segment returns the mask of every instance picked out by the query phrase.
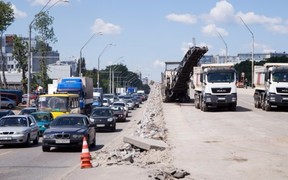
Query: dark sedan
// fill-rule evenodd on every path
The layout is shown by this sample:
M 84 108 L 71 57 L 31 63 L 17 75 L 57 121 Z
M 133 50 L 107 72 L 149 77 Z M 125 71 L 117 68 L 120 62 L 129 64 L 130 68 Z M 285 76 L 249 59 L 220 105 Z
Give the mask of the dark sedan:
M 110 131 L 115 131 L 116 129 L 116 117 L 114 116 L 113 115 L 112 109 L 109 107 L 94 107 L 90 116 L 90 121 L 94 122 L 95 123 L 97 128 L 100 129 L 100 128 L 107 129 L 112 130 Z
M 126 114 L 124 108 L 119 106 L 118 107 L 116 106 L 112 106 L 111 108 L 113 112 L 113 116 L 116 117 L 116 121 L 119 122 L 119 121 L 124 122 L 126 121 Z
M 96 142 L 96 135 L 95 124 L 91 123 L 86 115 L 78 114 L 67 114 L 59 116 L 50 123 L 49 128 L 46 129 L 43 135 L 42 146 L 43 153 L 44 152 L 49 152 L 51 147 L 76 147 L 80 149 L 82 148 L 83 138 L 85 135 L 89 147 L 94 146 L 95 146 Z

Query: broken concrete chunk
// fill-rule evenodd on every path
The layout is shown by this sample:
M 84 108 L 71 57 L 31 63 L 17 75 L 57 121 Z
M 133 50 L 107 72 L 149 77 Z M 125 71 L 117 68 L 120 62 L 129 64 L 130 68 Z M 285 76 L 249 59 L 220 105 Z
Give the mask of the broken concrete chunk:
M 124 142 L 127 143 L 131 144 L 142 149 L 147 150 L 153 149 L 162 150 L 166 149 L 169 146 L 166 143 L 160 140 L 151 139 L 147 139 L 139 137 L 129 136 L 125 136 L 123 139 Z

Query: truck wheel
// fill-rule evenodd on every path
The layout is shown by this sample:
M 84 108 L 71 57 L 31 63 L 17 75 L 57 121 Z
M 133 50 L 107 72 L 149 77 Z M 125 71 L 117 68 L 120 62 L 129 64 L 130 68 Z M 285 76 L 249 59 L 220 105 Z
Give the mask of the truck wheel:
M 231 111 L 236 111 L 236 104 L 231 104 L 229 108 Z
M 261 109 L 264 110 L 265 110 L 265 100 L 266 99 L 262 98 L 261 103 Z
M 265 111 L 270 111 L 271 110 L 271 106 L 268 101 L 268 99 L 266 96 L 264 105 Z
M 200 105 L 199 98 L 197 95 L 194 95 L 194 101 L 195 107 L 196 109 L 200 109 Z
M 205 112 L 209 109 L 208 108 L 205 102 L 202 101 L 201 104 L 201 109 L 204 113 Z
M 255 108 L 260 108 L 261 106 L 261 104 L 258 99 L 256 100 L 254 100 L 254 104 Z

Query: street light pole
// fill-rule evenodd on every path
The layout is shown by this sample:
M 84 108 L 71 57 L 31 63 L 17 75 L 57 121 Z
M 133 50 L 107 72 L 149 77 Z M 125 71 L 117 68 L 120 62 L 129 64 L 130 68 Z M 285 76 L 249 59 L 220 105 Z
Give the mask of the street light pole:
M 254 77 L 254 35 L 253 33 L 241 17 L 239 15 L 239 17 L 245 26 L 251 34 L 252 36 L 252 54 L 251 65 L 252 63 L 251 68 L 252 69 L 251 72 L 252 72 L 251 77 L 252 81 L 251 79 L 251 87 L 254 88 L 254 83 L 253 85 Z
M 92 38 L 96 37 L 94 36 L 98 34 L 101 35 L 103 34 L 100 32 L 97 33 L 93 33 L 92 35 L 85 44 L 81 47 L 80 52 L 79 68 L 79 77 L 82 77 L 82 66 L 81 68 L 82 64 L 82 52 L 83 48 L 92 40 Z
M 97 88 L 101 87 L 100 86 L 100 81 L 99 83 L 100 77 L 99 79 L 100 73 L 100 58 L 105 51 L 108 47 L 109 46 L 114 45 L 111 43 L 109 44 L 108 44 L 104 47 L 102 51 L 99 55 L 98 58 L 98 64 L 97 79 Z
M 28 73 L 27 90 L 27 106 L 30 106 L 30 101 L 31 85 L 31 67 L 33 59 L 33 55 L 31 49 L 32 49 L 31 45 L 32 37 L 31 38 L 32 30 L 32 26 L 38 14 L 42 13 L 43 11 L 46 12 L 47 11 L 57 4 L 57 3 L 61 1 L 65 2 L 69 2 L 69 0 L 59 0 L 57 1 L 51 6 L 46 10 L 45 11 L 44 10 L 52 0 L 49 0 L 43 7 L 35 16 L 32 20 L 29 25 L 29 35 L 28 56 L 27 63 Z
M 112 71 L 114 71 L 114 67 L 112 70 L 111 66 L 115 64 L 117 62 L 122 58 L 124 57 L 122 56 L 120 57 L 119 57 L 111 64 L 109 70 L 110 68 L 109 75 L 109 93 L 112 93 L 114 91 L 111 89 L 115 88 L 112 86 Z
M 228 48 L 227 44 L 222 36 L 219 32 L 218 33 L 217 31 L 218 35 L 223 42 L 226 48 L 225 53 L 225 63 L 227 63 L 227 56 Z

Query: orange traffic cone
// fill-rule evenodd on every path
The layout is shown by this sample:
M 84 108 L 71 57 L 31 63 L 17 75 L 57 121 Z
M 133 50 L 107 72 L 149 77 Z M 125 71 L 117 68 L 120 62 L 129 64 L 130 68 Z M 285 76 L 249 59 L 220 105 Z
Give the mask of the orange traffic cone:
M 89 150 L 86 138 L 84 135 L 83 140 L 82 150 L 81 157 L 81 161 L 82 161 L 81 165 L 81 169 L 86 168 L 92 168 L 92 165 L 90 161 L 91 160 L 91 156 Z

